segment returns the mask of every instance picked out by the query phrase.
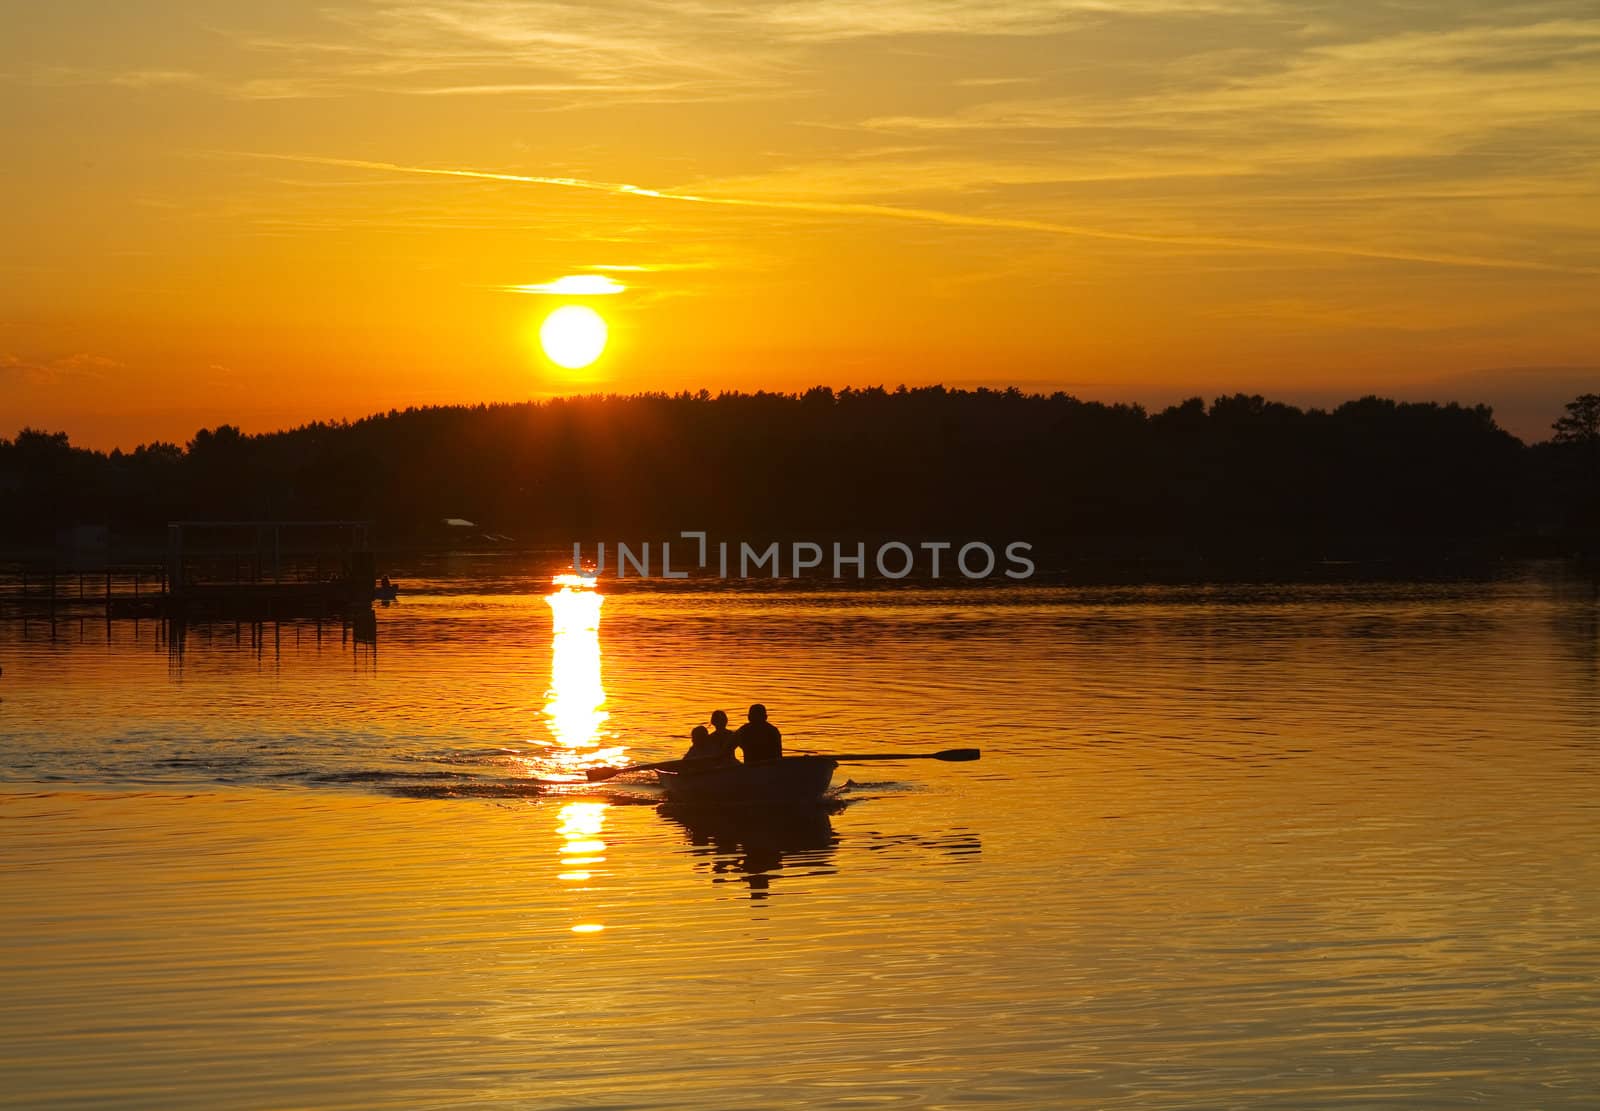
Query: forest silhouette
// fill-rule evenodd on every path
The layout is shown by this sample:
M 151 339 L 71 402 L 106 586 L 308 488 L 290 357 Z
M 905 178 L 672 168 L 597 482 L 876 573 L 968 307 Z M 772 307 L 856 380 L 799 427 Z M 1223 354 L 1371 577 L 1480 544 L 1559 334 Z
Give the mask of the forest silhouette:
M 909 539 L 924 537 L 1031 539 L 1080 554 L 1128 556 L 1239 552 L 1332 558 L 1481 551 L 1513 541 L 1582 536 L 1595 524 L 1596 397 L 1575 400 L 1549 442 L 1529 446 L 1496 425 L 1490 408 L 1361 398 L 1329 410 L 1300 408 L 1242 394 L 1155 410 L 1018 391 L 934 388 L 577 397 L 540 402 L 395 410 L 358 420 L 248 436 L 228 424 L 200 431 L 185 447 L 160 442 L 110 454 L 73 447 L 66 434 L 25 429 L 0 445 L 0 510 L 9 544 L 45 543 L 60 528 L 80 523 L 108 524 L 116 535 L 153 536 L 174 519 L 371 519 L 384 543 L 425 543 L 439 539 L 442 518 L 458 518 L 526 544 L 647 538 L 702 528 L 726 538 Z

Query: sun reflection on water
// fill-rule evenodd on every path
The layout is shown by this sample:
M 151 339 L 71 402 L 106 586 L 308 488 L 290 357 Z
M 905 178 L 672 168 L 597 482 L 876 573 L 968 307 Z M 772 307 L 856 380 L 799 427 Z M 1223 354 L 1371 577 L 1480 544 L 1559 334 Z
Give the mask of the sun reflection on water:
M 564 855 L 592 853 L 604 850 L 604 843 L 597 839 L 602 830 L 607 804 L 598 802 L 572 802 L 563 806 L 558 831 L 567 842 L 562 850 Z
M 557 589 L 546 597 L 553 619 L 551 679 L 543 712 L 555 745 L 548 754 L 549 771 L 578 780 L 587 767 L 626 763 L 626 746 L 603 744 L 602 730 L 609 717 L 601 675 L 599 628 L 603 598 L 595 589 L 594 580 L 566 573 L 552 580 Z M 605 863 L 606 844 L 601 837 L 608 803 L 574 801 L 563 804 L 556 832 L 561 839 L 559 880 L 581 892 L 594 878 L 593 866 Z M 578 935 L 598 934 L 606 928 L 600 922 L 580 921 L 569 928 Z
M 626 759 L 624 746 L 602 744 L 602 729 L 609 716 L 605 708 L 606 695 L 602 684 L 599 627 L 603 597 L 595 590 L 593 580 L 565 573 L 552 580 L 557 589 L 545 598 L 552 611 L 553 625 L 551 677 L 543 712 L 554 743 L 545 771 L 578 778 L 585 768 L 620 763 Z
M 606 844 L 601 838 L 608 804 L 601 802 L 585 802 L 573 801 L 562 806 L 556 832 L 563 842 L 559 849 L 562 870 L 556 874 L 559 881 L 573 885 L 576 891 L 584 891 L 594 875 L 588 867 L 604 863 Z M 570 932 L 578 934 L 595 934 L 604 930 L 604 924 L 592 921 L 582 921 L 570 926 Z

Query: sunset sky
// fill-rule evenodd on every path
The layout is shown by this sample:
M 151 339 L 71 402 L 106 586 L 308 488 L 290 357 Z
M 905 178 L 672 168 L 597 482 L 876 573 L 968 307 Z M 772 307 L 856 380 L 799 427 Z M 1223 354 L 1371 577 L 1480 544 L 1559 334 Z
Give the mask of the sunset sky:
M 34 424 L 99 448 L 189 436 L 224 420 L 254 431 L 414 404 L 522 399 L 572 392 L 913 384 L 1006 385 L 1151 404 L 1239 390 L 1320 405 L 1366 394 L 1489 403 L 1524 438 L 1543 438 L 1563 401 L 1600 381 L 1600 17 L 1589 3 L 1341 3 L 1300 0 L 797 0 L 787 3 L 511 0 L 90 3 L 8 4 L 0 15 L 0 436 Z M 585 302 L 610 323 L 611 345 L 592 367 L 567 371 L 540 355 L 539 324 L 554 307 Z M 536 288 L 581 274 L 612 279 L 577 297 Z

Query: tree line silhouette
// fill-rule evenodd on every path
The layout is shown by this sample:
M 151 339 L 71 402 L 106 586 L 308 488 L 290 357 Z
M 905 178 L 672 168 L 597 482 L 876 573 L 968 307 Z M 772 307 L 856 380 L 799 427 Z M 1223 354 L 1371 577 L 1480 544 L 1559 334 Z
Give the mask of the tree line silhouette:
M 0 444 L 0 518 L 12 543 L 47 542 L 57 529 L 77 523 L 106 524 L 118 535 L 156 536 L 173 519 L 372 519 L 386 543 L 442 541 L 441 518 L 463 518 L 527 544 L 632 540 L 702 528 L 724 539 L 1029 538 L 1086 554 L 1260 553 L 1320 557 L 1481 550 L 1488 544 L 1585 535 L 1596 527 L 1600 396 L 1589 394 L 1569 404 L 1550 441 L 1529 446 L 1498 426 L 1489 408 L 1362 398 L 1329 410 L 1301 408 L 1241 394 L 1152 410 L 1055 394 L 932 388 L 576 397 L 529 403 L 419 408 L 251 436 L 227 424 L 199 431 L 186 446 L 157 442 L 110 454 L 73 447 L 66 434 L 26 429 Z

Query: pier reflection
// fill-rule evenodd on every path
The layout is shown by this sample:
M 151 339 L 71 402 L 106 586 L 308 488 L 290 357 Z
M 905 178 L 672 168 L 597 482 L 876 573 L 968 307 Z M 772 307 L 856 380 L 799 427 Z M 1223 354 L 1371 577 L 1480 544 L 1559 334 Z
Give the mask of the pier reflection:
M 376 646 L 378 635 L 377 612 L 370 607 L 321 616 L 274 619 L 245 619 L 210 616 L 112 617 L 69 612 L 18 615 L 12 624 L 24 641 L 37 639 L 67 643 L 151 643 L 180 655 L 193 640 L 208 645 L 230 644 L 265 651 L 268 645 L 278 648 L 286 644 L 297 646 L 308 641 L 320 649 L 336 636 L 341 647 L 355 645 Z
M 285 648 L 296 654 L 308 643 L 319 653 L 336 638 L 340 651 L 350 652 L 352 664 L 359 670 L 377 671 L 378 622 L 375 611 L 369 606 L 324 618 L 304 618 L 289 620 L 228 620 L 174 616 L 147 623 L 158 627 L 157 643 L 167 649 L 169 673 L 177 680 L 183 676 L 187 650 L 197 641 L 208 647 L 224 643 L 249 652 L 258 666 L 269 664 L 275 671 L 281 664 Z M 140 622 L 133 621 L 136 636 Z
M 696 849 L 696 868 L 709 874 L 713 883 L 742 883 L 748 887 L 751 899 L 764 899 L 775 893 L 772 886 L 775 881 L 835 874 L 834 851 L 840 840 L 832 827 L 831 814 L 842 808 L 809 807 L 769 810 L 715 810 L 677 807 L 667 803 L 657 810 L 663 818 L 681 830 L 689 844 Z

